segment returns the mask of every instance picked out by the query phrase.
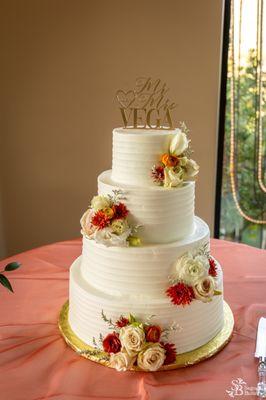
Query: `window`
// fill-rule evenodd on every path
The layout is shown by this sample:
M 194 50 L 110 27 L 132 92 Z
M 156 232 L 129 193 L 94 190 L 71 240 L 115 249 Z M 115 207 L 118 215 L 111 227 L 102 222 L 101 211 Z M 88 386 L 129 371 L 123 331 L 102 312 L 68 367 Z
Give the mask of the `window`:
M 246 243 L 257 247 L 266 248 L 266 179 L 265 166 L 266 132 L 265 121 L 266 51 L 264 0 L 232 0 L 225 2 L 224 42 L 220 110 L 220 119 L 218 159 L 216 206 L 215 237 Z

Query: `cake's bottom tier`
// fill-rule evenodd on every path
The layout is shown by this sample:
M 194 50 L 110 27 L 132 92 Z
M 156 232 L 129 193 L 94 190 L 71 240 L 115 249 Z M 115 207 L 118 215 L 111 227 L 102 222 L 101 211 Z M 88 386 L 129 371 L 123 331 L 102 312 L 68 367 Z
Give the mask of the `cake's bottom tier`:
M 195 349 L 203 345 L 213 338 L 222 328 L 224 323 L 223 308 L 223 295 L 214 296 L 211 302 L 205 303 L 195 300 L 189 305 L 184 307 L 173 305 L 168 297 L 152 298 L 142 297 L 115 297 L 101 292 L 91 286 L 83 278 L 80 272 L 80 265 L 81 259 L 79 258 L 71 265 L 70 276 L 69 317 L 69 322 L 72 329 L 77 336 L 86 343 L 93 346 L 93 337 L 98 341 L 100 335 L 106 336 L 110 331 L 107 324 L 102 317 L 102 310 L 109 320 L 110 317 L 114 322 L 122 315 L 126 316 L 130 313 L 145 321 L 153 314 L 152 323 L 157 324 L 164 328 L 177 324 L 179 329 L 171 331 L 167 341 L 175 344 L 179 354 Z M 219 289 L 222 290 L 222 281 Z

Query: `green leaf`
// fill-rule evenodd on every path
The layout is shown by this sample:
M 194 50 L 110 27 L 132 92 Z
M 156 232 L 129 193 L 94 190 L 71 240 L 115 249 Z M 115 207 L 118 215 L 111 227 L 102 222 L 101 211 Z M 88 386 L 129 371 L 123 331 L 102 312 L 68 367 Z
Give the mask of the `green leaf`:
M 139 327 L 143 328 L 143 324 L 139 322 L 135 321 L 136 322 L 132 322 L 131 325 L 135 327 Z
M 129 319 L 129 323 L 132 324 L 136 322 L 136 318 L 131 314 L 129 314 L 129 318 L 127 319 Z
M 8 264 L 5 267 L 5 271 L 12 271 L 18 269 L 21 265 L 20 263 L 16 262 L 12 262 Z
M 0 274 L 0 284 L 1 284 L 5 287 L 12 292 L 13 292 L 13 289 L 8 279 L 2 274 Z

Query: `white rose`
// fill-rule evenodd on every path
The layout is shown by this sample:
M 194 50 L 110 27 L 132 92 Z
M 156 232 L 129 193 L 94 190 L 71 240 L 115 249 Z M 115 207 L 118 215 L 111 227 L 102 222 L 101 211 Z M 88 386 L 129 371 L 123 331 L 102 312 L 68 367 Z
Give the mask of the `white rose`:
M 187 254 L 178 259 L 175 267 L 176 271 L 177 278 L 189 285 L 193 285 L 196 282 L 201 278 L 208 276 L 208 270 L 209 266 L 207 257 L 202 256 L 198 256 L 194 257 L 191 254 Z
M 207 302 L 211 301 L 211 300 L 214 295 L 215 287 L 215 283 L 214 279 L 210 276 L 205 277 L 201 278 L 195 283 L 193 290 L 194 290 L 195 298 L 202 301 L 203 302 Z
M 110 366 L 114 368 L 118 371 L 125 371 L 130 369 L 133 365 L 136 359 L 136 357 L 132 357 L 128 354 L 125 352 L 117 352 L 119 353 L 111 354 L 110 359 Z
M 99 230 L 95 230 L 95 231 L 92 236 L 93 239 L 98 243 L 104 244 L 104 245 L 108 246 L 112 246 L 127 247 L 129 244 L 127 240 L 130 234 L 131 234 L 131 230 L 130 228 L 128 229 L 120 235 L 117 235 L 117 234 L 113 232 L 111 227 L 106 227 L 106 228 Z
M 177 168 L 175 169 L 171 167 L 165 167 L 164 172 L 164 186 L 167 187 L 176 187 L 182 185 L 183 181 L 183 172 L 182 168 Z
M 170 153 L 176 156 L 178 156 L 182 154 L 188 147 L 189 141 L 187 138 L 186 134 L 180 130 L 179 131 L 179 132 L 175 134 L 170 143 Z
M 188 159 L 186 164 L 185 167 L 185 172 L 184 179 L 188 179 L 188 180 L 194 177 L 198 174 L 199 170 L 199 166 L 194 160 L 190 159 Z
M 165 356 L 165 349 L 158 343 L 149 343 L 138 355 L 137 362 L 138 366 L 143 370 L 148 371 L 156 371 L 164 364 Z
M 179 165 L 178 163 L 179 166 L 184 167 L 187 165 L 188 159 L 187 157 L 180 157 L 179 160 Z
M 145 342 L 145 333 L 142 327 L 140 326 L 129 325 L 122 328 L 121 329 L 119 333 L 119 338 L 121 342 L 122 348 L 123 349 L 131 356 L 133 356 L 137 354 L 142 348 Z
M 91 206 L 95 212 L 96 212 L 103 209 L 111 207 L 110 206 L 110 201 L 107 196 L 99 195 L 98 196 L 94 196 L 91 202 Z
M 92 217 L 94 214 L 93 210 L 89 209 L 82 215 L 80 222 L 82 228 L 81 233 L 86 236 L 91 237 L 94 233 L 96 229 L 96 227 L 95 226 L 91 224 Z
M 194 258 L 195 262 L 200 263 L 204 266 L 207 274 L 208 274 L 209 268 L 210 267 L 209 263 L 209 259 L 207 255 L 195 255 Z
M 111 228 L 114 233 L 118 235 L 120 235 L 125 232 L 129 228 L 127 220 L 121 219 L 115 219 L 111 224 Z

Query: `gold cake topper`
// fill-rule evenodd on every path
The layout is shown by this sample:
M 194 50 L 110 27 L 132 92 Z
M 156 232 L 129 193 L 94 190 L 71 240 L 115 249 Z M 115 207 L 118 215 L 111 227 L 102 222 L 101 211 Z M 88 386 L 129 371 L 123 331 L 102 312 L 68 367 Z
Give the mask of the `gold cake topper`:
M 153 80 L 150 78 L 141 77 L 136 79 L 135 88 L 132 90 L 125 91 L 120 89 L 116 92 L 116 96 L 123 121 L 124 128 L 161 129 L 172 129 L 173 125 L 171 115 L 171 111 L 175 108 L 176 104 L 170 100 L 167 96 L 169 90 L 165 83 L 164 83 L 159 79 Z

